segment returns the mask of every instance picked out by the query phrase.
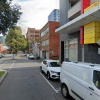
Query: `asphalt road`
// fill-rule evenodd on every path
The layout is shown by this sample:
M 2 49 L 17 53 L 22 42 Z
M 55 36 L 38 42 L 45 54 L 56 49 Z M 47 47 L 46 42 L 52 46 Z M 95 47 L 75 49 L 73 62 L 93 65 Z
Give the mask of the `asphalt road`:
M 0 86 L 0 100 L 67 100 L 62 96 L 60 86 L 60 81 L 58 80 L 52 80 L 48 81 L 46 75 L 42 73 L 40 73 L 40 66 L 41 60 L 30 60 L 25 57 L 26 56 L 21 55 L 15 60 L 11 60 L 11 55 L 8 55 L 4 58 L 0 59 L 0 69 L 5 69 L 9 72 L 8 73 L 6 77 Z M 70 100 L 72 100 L 71 98 Z

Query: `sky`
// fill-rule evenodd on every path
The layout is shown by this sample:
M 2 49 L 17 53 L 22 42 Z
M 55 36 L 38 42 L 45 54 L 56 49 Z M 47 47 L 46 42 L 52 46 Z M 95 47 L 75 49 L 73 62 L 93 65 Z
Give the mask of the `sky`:
M 54 10 L 52 9 L 59 9 L 59 0 L 13 0 L 13 3 L 18 4 L 21 6 L 21 12 L 23 12 L 23 14 L 21 16 L 20 20 L 19 20 L 17 25 L 20 26 L 21 26 L 23 34 L 25 35 L 27 31 L 28 26 L 30 28 L 42 29 L 41 28 L 47 23 L 48 19 L 48 15 Z

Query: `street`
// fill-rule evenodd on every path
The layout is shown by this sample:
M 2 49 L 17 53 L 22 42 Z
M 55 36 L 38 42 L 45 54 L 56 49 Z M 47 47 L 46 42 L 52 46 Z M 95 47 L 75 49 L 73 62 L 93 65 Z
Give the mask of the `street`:
M 0 69 L 5 69 L 9 72 L 8 73 L 0 86 L 0 100 L 67 100 L 62 96 L 60 86 L 60 81 L 58 80 L 49 80 L 48 82 L 46 75 L 42 73 L 40 73 L 40 65 L 41 61 L 39 60 L 31 60 L 27 59 L 24 55 L 20 55 L 19 57 L 14 60 L 11 60 L 11 55 L 5 55 L 7 56 L 1 59 L 0 60 Z M 70 100 L 72 100 L 71 98 Z

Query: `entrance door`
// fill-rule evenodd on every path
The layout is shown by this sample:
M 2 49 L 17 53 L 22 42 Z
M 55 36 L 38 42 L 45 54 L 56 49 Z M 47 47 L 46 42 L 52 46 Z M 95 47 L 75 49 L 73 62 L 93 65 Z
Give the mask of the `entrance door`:
M 46 52 L 46 59 L 49 59 L 49 52 Z
M 61 64 L 64 60 L 64 41 L 61 41 Z
M 78 40 L 77 39 L 73 39 L 69 41 L 69 60 L 73 62 L 77 62 L 78 60 Z

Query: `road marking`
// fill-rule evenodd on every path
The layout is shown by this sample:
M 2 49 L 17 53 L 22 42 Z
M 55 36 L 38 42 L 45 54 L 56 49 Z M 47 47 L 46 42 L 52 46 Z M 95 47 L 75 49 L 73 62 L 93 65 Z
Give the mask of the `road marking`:
M 1 67 L 9 61 L 6 61 L 5 63 L 0 66 Z
M 16 59 L 11 65 L 8 71 L 9 72 L 16 61 Z
M 56 93 L 58 93 L 58 89 L 57 91 L 52 84 L 40 73 L 41 75 L 45 80 L 52 88 Z

